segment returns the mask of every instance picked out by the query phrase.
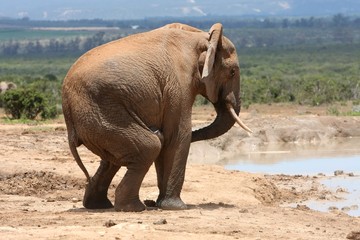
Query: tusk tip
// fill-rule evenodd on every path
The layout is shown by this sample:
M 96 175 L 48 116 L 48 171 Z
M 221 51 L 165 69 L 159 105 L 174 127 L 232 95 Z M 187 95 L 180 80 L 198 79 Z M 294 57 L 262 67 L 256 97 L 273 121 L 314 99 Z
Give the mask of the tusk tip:
M 228 109 L 230 113 L 234 119 L 238 124 L 241 128 L 242 128 L 247 132 L 250 137 L 252 135 L 249 135 L 253 133 L 253 131 L 251 129 L 244 124 L 236 113 L 232 106 L 230 105 L 228 105 Z

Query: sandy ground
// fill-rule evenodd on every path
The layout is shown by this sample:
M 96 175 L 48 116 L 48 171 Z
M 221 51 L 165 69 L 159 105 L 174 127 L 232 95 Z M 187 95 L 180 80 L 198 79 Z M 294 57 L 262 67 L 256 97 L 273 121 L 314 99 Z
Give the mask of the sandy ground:
M 327 116 L 325 108 L 312 108 L 301 106 L 278 105 L 274 106 L 255 106 L 240 113 L 245 123 L 255 131 L 251 137 L 238 127 L 234 127 L 226 134 L 217 139 L 193 144 L 191 148 L 182 198 L 188 204 L 189 210 L 179 211 L 150 210 L 139 213 L 126 213 L 109 210 L 87 210 L 82 207 L 81 199 L 84 192 L 85 178 L 70 154 L 67 146 L 65 126 L 62 120 L 46 124 L 29 125 L 21 124 L 0 124 L 0 239 L 7 239 L 318 239 L 360 239 L 360 217 L 352 217 L 341 211 L 333 211 L 326 213 L 310 210 L 307 206 L 299 204 L 295 207 L 284 207 L 290 203 L 299 202 L 309 199 L 336 198 L 337 194 L 318 183 L 323 176 L 297 176 L 252 174 L 240 171 L 225 170 L 219 163 L 228 161 L 238 154 L 256 150 L 268 145 L 275 146 L 291 142 L 296 145 L 313 145 L 320 144 L 334 146 L 334 140 L 350 137 L 360 137 L 360 118 Z M 154 168 L 152 167 L 143 182 L 140 195 L 142 200 L 149 199 L 156 199 L 158 193 Z M 194 126 L 204 125 L 213 119 L 214 114 L 210 108 L 199 107 L 194 110 L 193 118 Z M 90 173 L 94 173 L 99 163 L 97 157 L 81 146 L 79 152 Z M 114 180 L 109 191 L 110 198 L 113 202 L 115 188 L 126 170 L 121 169 Z

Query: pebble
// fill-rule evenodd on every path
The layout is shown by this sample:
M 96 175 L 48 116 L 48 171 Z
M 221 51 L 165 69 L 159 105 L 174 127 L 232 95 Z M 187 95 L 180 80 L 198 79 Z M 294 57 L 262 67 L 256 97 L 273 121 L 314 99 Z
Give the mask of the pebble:
M 80 202 L 81 200 L 77 198 L 73 198 L 70 200 L 74 203 Z
M 152 223 L 155 225 L 162 225 L 167 224 L 167 220 L 165 219 L 161 219 Z
M 349 233 L 346 238 L 349 239 L 356 240 L 360 240 L 360 231 L 353 231 Z
M 105 222 L 104 225 L 106 227 L 111 227 L 116 225 L 116 224 L 113 220 L 109 220 Z
M 343 175 L 344 173 L 344 171 L 342 170 L 338 170 L 334 171 L 334 173 L 335 176 Z
M 245 209 L 240 209 L 239 212 L 242 213 L 248 213 L 249 211 L 250 210 L 243 208 Z

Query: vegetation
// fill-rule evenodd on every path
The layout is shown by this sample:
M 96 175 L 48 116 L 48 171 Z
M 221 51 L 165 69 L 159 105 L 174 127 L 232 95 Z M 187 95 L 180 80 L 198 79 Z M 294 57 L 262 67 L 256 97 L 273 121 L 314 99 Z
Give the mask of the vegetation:
M 41 112 L 41 117 L 44 119 L 55 118 L 57 115 L 55 106 L 48 106 L 48 99 L 44 95 L 37 91 L 32 89 L 15 89 L 7 92 L 2 96 L 4 107 L 6 113 L 11 115 L 13 119 L 19 119 L 24 118 L 34 120 Z
M 5 110 L 5 113 L 11 115 L 11 119 L 29 119 L 34 120 L 40 115 L 42 120 L 56 118 L 58 114 L 56 102 L 60 102 L 60 87 L 56 77 L 50 74 L 41 79 L 37 79 L 33 81 L 24 88 L 13 89 L 5 92 L 4 94 L 0 95 L 1 101 L 0 101 Z
M 252 103 L 293 102 L 303 104 L 317 105 L 339 101 L 353 100 L 360 99 L 360 67 L 359 63 L 360 49 L 360 44 L 353 44 L 349 45 L 307 46 L 283 47 L 268 49 L 239 49 L 242 81 L 242 93 L 244 105 L 248 105 Z
M 360 102 L 360 18 L 343 16 L 339 14 L 331 17 L 319 18 L 249 19 L 230 17 L 218 19 L 214 18 L 175 19 L 151 19 L 127 21 L 82 20 L 76 21 L 31 21 L 27 19 L 0 19 L 0 26 L 7 26 L 0 29 L 0 81 L 12 81 L 18 85 L 22 94 L 26 93 L 38 110 L 15 112 L 13 117 L 20 115 L 31 117 L 43 113 L 43 118 L 52 117 L 57 105 L 61 104 L 60 91 L 61 82 L 72 63 L 84 52 L 103 43 L 126 36 L 130 34 L 151 29 L 173 21 L 182 22 L 204 29 L 219 21 L 223 23 L 225 30 L 225 34 L 235 43 L 239 55 L 241 71 L 241 84 L 242 102 L 245 107 L 253 103 L 292 102 L 298 104 L 318 105 L 342 101 Z M 197 98 L 196 104 L 206 104 L 205 99 Z M 329 109 L 329 114 L 338 114 L 337 109 Z M 7 96 L 7 99 L 14 98 L 16 91 Z M 40 104 L 41 100 L 44 106 L 40 107 L 34 103 Z M 80 29 L 73 29 L 73 27 L 83 27 Z

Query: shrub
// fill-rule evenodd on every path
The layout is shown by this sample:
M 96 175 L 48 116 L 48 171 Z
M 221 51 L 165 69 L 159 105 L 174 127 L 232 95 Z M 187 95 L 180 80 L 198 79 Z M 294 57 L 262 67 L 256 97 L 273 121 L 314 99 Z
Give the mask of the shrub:
M 8 91 L 2 96 L 4 107 L 6 113 L 11 115 L 13 119 L 18 119 L 22 118 L 31 119 L 35 119 L 41 112 L 41 117 L 44 119 L 55 118 L 57 115 L 55 106 L 49 106 L 48 102 L 49 102 L 48 98 L 43 94 L 33 89 L 26 89 L 21 88 Z

